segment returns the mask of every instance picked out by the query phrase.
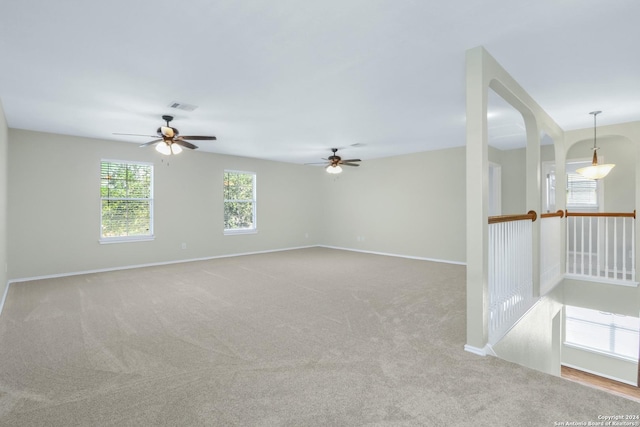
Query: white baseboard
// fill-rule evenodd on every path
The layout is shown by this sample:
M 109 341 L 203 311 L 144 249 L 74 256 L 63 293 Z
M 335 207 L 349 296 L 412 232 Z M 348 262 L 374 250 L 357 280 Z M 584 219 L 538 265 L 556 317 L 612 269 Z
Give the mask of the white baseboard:
M 2 298 L 0 302 L 0 316 L 2 313 L 3 309 L 7 296 L 10 284 L 11 284 L 11 282 L 7 282 L 6 285 L 5 290 L 3 294 Z
M 88 270 L 45 275 L 39 276 L 18 278 L 9 280 L 0 304 L 0 316 L 7 296 L 9 286 L 13 283 L 30 282 L 30 281 L 73 276 L 132 269 L 175 264 L 225 258 L 285 251 L 318 247 L 358 252 L 379 255 L 421 260 L 451 264 L 466 265 L 466 263 L 435 259 L 369 251 L 323 245 L 310 245 L 306 246 L 293 247 L 269 250 L 227 254 L 214 256 L 188 259 L 169 261 L 150 263 L 122 266 Z
M 466 262 L 462 262 L 430 258 L 397 254 L 381 252 L 355 249 L 343 247 L 324 245 L 316 245 L 317 247 L 321 247 L 333 249 L 343 250 L 370 254 L 395 257 L 402 258 L 419 260 L 450 264 L 459 265 L 466 265 Z
M 471 353 L 475 354 L 479 356 L 487 356 L 487 353 L 484 348 L 480 348 L 472 346 L 465 344 L 464 346 L 464 350 Z
M 487 343 L 484 349 L 484 350 L 486 354 L 491 356 L 498 357 L 494 350 L 492 345 Z
M 8 284 L 55 278 L 67 277 L 79 275 L 90 274 L 105 272 L 124 270 L 149 267 L 175 264 L 218 259 L 267 253 L 278 252 L 316 247 L 316 245 L 311 245 L 309 246 L 305 246 L 250 252 L 229 254 L 206 257 L 169 261 L 132 265 L 106 268 L 64 273 L 13 279 L 9 280 Z
M 472 346 L 465 344 L 464 349 L 465 351 L 481 356 L 491 356 L 498 357 L 490 344 L 486 344 L 484 348 L 480 348 Z
M 446 260 L 387 253 L 380 252 L 359 250 L 355 249 L 324 245 L 309 245 L 305 246 L 293 247 L 269 250 L 227 254 L 213 256 L 179 260 L 150 263 L 105 268 L 53 274 L 38 276 L 9 279 L 8 284 L 55 278 L 66 277 L 78 275 L 106 272 L 148 267 L 190 262 L 200 261 L 249 255 L 277 252 L 318 247 L 357 252 L 379 255 L 421 260 L 443 263 L 461 265 L 466 265 L 466 263 Z

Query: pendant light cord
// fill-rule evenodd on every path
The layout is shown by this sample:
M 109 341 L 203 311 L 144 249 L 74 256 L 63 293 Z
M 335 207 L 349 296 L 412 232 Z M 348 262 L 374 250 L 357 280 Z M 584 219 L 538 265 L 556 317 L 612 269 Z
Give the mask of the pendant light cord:
M 597 129 L 596 122 L 596 116 L 602 112 L 603 111 L 593 111 L 589 113 L 592 114 L 594 118 L 594 141 L 593 154 L 592 165 L 595 165 L 594 166 L 598 164 L 597 159 L 597 151 L 598 149 L 596 145 L 596 127 Z

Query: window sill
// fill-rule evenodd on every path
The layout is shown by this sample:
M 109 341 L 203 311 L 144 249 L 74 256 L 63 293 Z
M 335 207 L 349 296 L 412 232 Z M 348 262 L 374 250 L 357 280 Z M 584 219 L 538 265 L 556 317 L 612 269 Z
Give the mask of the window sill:
M 231 229 L 229 230 L 224 230 L 223 234 L 226 235 L 241 235 L 252 234 L 256 234 L 258 233 L 257 229 Z
M 640 283 L 636 281 L 625 280 L 608 278 L 601 276 L 596 276 L 584 275 L 571 273 L 567 273 L 563 276 L 567 279 L 584 281 L 589 282 L 593 282 L 597 283 L 614 285 L 630 287 L 638 287 Z
M 134 236 L 122 237 L 104 238 L 100 238 L 99 241 L 100 244 L 128 243 L 130 242 L 153 241 L 156 237 L 152 235 L 153 236 Z
M 595 349 L 577 344 L 564 341 L 565 346 L 590 353 L 596 354 L 607 357 L 629 362 L 637 362 L 637 359 L 631 358 L 626 356 L 605 351 L 601 350 Z

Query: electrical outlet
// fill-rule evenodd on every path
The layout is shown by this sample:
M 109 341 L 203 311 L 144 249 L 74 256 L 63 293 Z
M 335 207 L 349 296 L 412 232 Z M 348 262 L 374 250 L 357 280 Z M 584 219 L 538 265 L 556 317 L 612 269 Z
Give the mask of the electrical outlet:
M 187 244 L 183 242 L 181 245 L 181 249 L 183 250 L 187 248 Z

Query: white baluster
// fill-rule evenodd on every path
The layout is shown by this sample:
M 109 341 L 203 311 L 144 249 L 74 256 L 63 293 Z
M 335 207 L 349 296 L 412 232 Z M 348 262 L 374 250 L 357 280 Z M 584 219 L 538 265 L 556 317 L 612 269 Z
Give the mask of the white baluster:
M 577 264 L 578 260 L 578 218 L 574 216 L 573 221 L 573 273 L 578 273 L 578 268 Z
M 613 257 L 614 279 L 618 279 L 618 273 L 617 252 L 617 221 L 615 217 L 613 220 L 614 227 L 613 234 Z
M 622 280 L 625 280 L 627 277 L 627 232 L 626 234 L 627 228 L 627 221 L 625 221 L 625 218 L 620 218 L 622 221 Z
M 631 280 L 635 282 L 635 228 L 635 218 L 629 220 L 631 220 L 631 258 L 632 262 L 631 269 Z
M 609 263 L 609 217 L 606 217 L 605 220 L 605 277 L 609 277 L 610 268 Z

